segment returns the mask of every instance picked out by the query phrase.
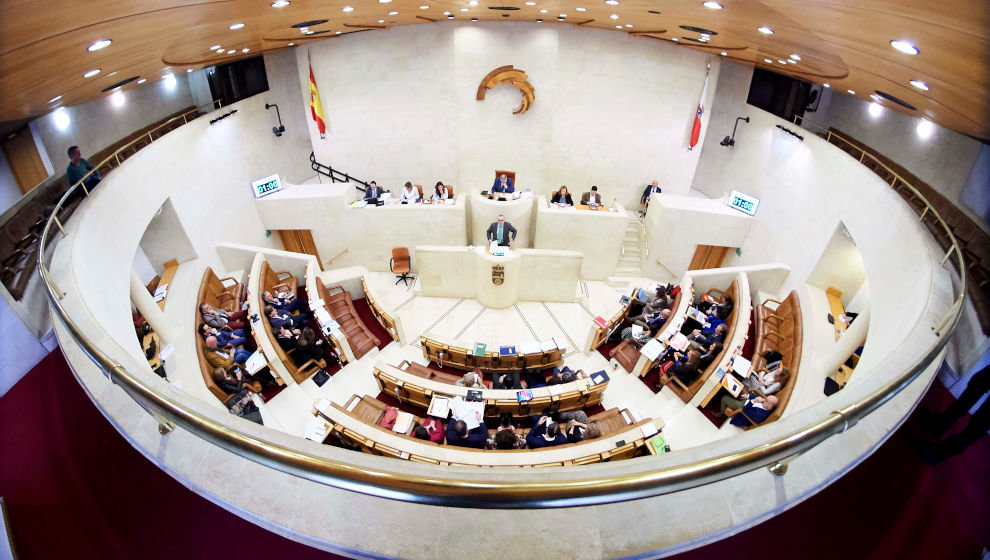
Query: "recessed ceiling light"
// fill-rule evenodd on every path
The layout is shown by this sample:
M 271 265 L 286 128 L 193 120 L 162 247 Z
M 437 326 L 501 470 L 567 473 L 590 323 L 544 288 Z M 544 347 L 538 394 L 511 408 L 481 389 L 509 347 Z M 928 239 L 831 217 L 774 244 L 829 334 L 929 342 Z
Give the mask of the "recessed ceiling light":
M 176 77 L 172 74 L 166 74 L 163 78 L 164 85 L 169 89 L 173 89 L 176 85 Z
M 791 64 L 795 64 L 797 63 L 796 61 L 792 59 L 787 59 L 789 60 L 785 61 Z
M 90 45 L 87 50 L 91 52 L 95 51 L 100 50 L 108 46 L 112 43 L 112 40 L 106 39 L 102 39 L 104 40 L 99 40 Z
M 617 14 L 611 14 L 609 17 L 614 20 L 619 19 L 620 16 Z
M 697 41 L 704 43 L 710 40 L 708 37 L 702 37 Z
M 883 110 L 882 106 L 875 102 L 869 105 L 868 111 L 871 116 L 875 118 L 880 116 Z
M 723 51 L 719 53 L 721 54 L 719 55 L 723 56 L 727 56 L 727 52 Z
M 778 63 L 785 65 L 787 64 L 787 61 L 778 59 Z
M 381 20 L 377 20 L 378 23 L 383 23 L 386 21 L 382 19 Z M 449 15 L 449 12 L 445 14 L 445 15 Z
M 391 16 L 398 15 L 399 12 L 397 11 L 390 11 L 389 14 Z
M 243 23 L 234 23 L 236 24 L 232 24 L 229 28 L 231 30 L 237 30 L 241 29 L 246 25 Z
M 721 10 L 723 7 L 719 2 L 715 1 L 707 1 L 703 3 L 704 7 L 715 10 Z
M 137 84 L 142 84 L 146 82 L 148 80 L 144 78 L 140 78 L 137 82 Z
M 347 13 L 354 11 L 354 8 L 350 6 L 344 6 L 346 7 L 342 8 L 342 12 Z
M 605 0 L 605 3 L 609 5 L 617 5 L 619 4 L 619 0 Z
M 765 58 L 764 61 L 766 63 L 772 63 L 772 60 L 768 58 Z
M 233 50 L 228 50 L 227 49 L 226 54 L 234 54 L 235 51 Z
M 271 4 L 272 7 L 277 8 L 281 8 L 286 6 L 290 4 L 290 0 L 277 0 Z
M 671 37 L 671 41 L 676 42 L 680 41 L 679 40 L 677 37 L 673 37 L 672 39 Z
M 210 50 L 214 50 L 221 49 L 221 45 L 214 45 L 210 47 Z
M 393 0 L 378 0 L 380 4 L 381 3 L 386 4 L 391 2 Z
M 295 46 L 295 43 L 294 42 L 290 42 L 289 44 L 288 42 L 288 46 Z
M 795 60 L 795 61 L 799 61 L 802 60 L 801 56 L 797 54 L 791 54 L 789 58 Z
M 628 28 L 632 28 L 634 26 L 631 24 L 626 24 L 624 25 Z
M 576 11 L 581 12 L 586 12 L 586 8 L 582 7 L 578 7 L 577 6 Z M 536 4 L 534 3 L 533 3 L 534 5 Z
M 99 69 L 94 69 L 87 72 L 82 77 L 87 78 L 95 76 L 101 72 L 101 70 Z
M 890 45 L 897 50 L 903 53 L 910 55 L 916 55 L 920 53 L 919 49 L 912 44 L 906 41 L 900 40 L 890 40 Z
M 828 83 L 824 83 L 823 86 L 825 88 L 830 88 L 830 84 Z
M 461 8 L 460 11 L 465 12 L 469 11 L 469 9 L 467 8 Z M 543 10 L 544 12 L 546 11 L 544 10 Z
M 220 49 L 216 51 L 216 54 L 220 54 L 221 55 L 225 54 L 225 51 L 222 49 Z
M 443 15 L 448 16 L 452 15 L 451 14 L 449 11 L 445 11 L 444 13 L 443 11 Z
M 49 100 L 48 102 L 51 103 L 55 102 L 61 99 L 64 96 L 60 95 Z
M 540 12 L 544 14 L 548 12 L 548 10 L 546 9 L 541 9 Z
M 855 95 L 856 93 L 855 91 L 851 89 L 847 89 L 847 92 L 850 94 Z
M 478 5 L 478 1 L 476 0 L 471 0 L 468 2 L 469 6 L 476 6 Z
M 758 27 L 758 31 L 763 34 L 767 35 L 771 35 L 775 32 L 772 29 L 766 26 Z
M 342 31 L 336 31 L 335 34 L 337 35 L 342 34 Z
M 70 122 L 70 118 L 65 108 L 66 107 L 58 107 L 53 114 L 54 122 L 57 128 L 61 130 L 65 130 L 69 126 Z
M 429 9 L 429 6 L 427 5 L 422 5 L 418 7 L 420 8 L 418 9 L 424 10 Z
M 249 52 L 250 49 L 248 48 L 243 48 L 242 51 L 242 53 L 245 53 Z
M 914 87 L 923 91 L 929 91 L 930 87 L 923 81 L 919 80 L 911 80 L 910 83 Z
M 187 68 L 187 73 L 190 73 L 194 71 L 192 70 L 194 69 L 190 68 L 188 70 Z
M 616 25 L 615 27 L 618 29 L 623 29 L 623 26 L 621 25 Z
M 536 2 L 532 1 L 529 1 L 525 2 L 525 5 L 530 6 L 535 6 L 536 4 Z
M 917 135 L 923 139 L 927 139 L 932 133 L 934 129 L 932 122 L 925 119 L 922 119 L 918 124 L 916 129 Z

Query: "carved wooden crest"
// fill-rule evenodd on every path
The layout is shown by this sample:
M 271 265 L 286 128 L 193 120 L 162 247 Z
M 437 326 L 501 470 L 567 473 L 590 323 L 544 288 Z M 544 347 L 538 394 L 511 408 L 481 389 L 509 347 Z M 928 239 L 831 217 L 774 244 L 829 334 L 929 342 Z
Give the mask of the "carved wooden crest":
M 521 91 L 523 96 L 521 105 L 513 111 L 513 114 L 521 114 L 525 112 L 535 100 L 535 95 L 533 86 L 528 81 L 528 76 L 524 71 L 516 69 L 511 65 L 507 65 L 495 69 L 485 76 L 481 82 L 477 91 L 476 100 L 484 100 L 488 90 L 500 84 L 507 83 L 517 88 Z
M 501 265 L 493 265 L 492 270 L 492 281 L 494 285 L 499 286 L 503 284 L 505 276 L 504 271 L 504 267 Z

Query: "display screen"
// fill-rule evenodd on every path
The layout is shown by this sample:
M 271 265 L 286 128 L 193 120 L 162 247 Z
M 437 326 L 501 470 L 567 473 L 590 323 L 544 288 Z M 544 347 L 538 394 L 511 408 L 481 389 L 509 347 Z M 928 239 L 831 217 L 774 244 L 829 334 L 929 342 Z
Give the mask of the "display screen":
M 755 216 L 760 200 L 756 198 L 739 191 L 734 190 L 730 193 L 728 204 L 733 207 L 751 216 Z
M 281 190 L 282 186 L 279 174 L 275 174 L 252 182 L 253 191 L 256 198 L 260 198 Z

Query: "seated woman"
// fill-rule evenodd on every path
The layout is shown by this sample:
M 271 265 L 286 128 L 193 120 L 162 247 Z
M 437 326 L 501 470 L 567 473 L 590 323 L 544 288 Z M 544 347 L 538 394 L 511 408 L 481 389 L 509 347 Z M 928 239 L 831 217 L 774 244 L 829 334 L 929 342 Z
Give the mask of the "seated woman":
M 688 385 L 694 381 L 700 374 L 699 366 L 700 360 L 700 352 L 691 349 L 686 356 L 678 352 L 675 352 L 675 364 L 668 370 L 667 375 L 675 377 L 684 385 Z
M 586 413 L 582 410 L 562 412 L 557 415 L 561 423 L 567 423 L 567 428 L 565 434 L 569 443 L 574 443 L 582 441 L 586 439 L 594 439 L 601 436 L 601 428 L 599 423 L 590 421 Z
M 711 345 L 708 351 L 701 355 L 699 359 L 698 369 L 704 370 L 722 353 L 723 345 L 721 342 L 716 342 Z
M 314 360 L 319 363 L 324 367 L 326 363 L 324 351 L 323 340 L 317 338 L 314 331 L 309 327 L 304 327 L 295 342 L 295 348 L 292 357 L 297 366 L 301 366 L 310 360 Z
M 747 379 L 743 380 L 743 384 L 748 388 L 757 389 L 764 395 L 771 395 L 777 392 L 786 385 L 790 376 L 789 369 L 781 367 L 772 372 L 764 370 L 759 372 L 752 373 Z
M 519 449 L 525 447 L 526 443 L 525 437 L 516 433 L 511 414 L 507 413 L 503 413 L 500 420 L 500 424 L 495 433 L 488 438 L 487 445 L 488 449 Z
M 419 201 L 420 197 L 418 190 L 412 183 L 407 181 L 402 190 L 400 196 L 400 200 L 403 204 L 408 203 L 415 203 Z
M 444 428 L 439 419 L 432 417 L 428 417 L 421 425 L 416 427 L 413 432 L 413 436 L 419 439 L 431 441 L 435 443 L 442 443 L 444 439 Z
M 552 446 L 560 445 L 568 443 L 566 435 L 560 431 L 559 425 L 546 415 L 541 415 L 535 423 L 526 438 L 526 442 L 530 449 L 535 449 Z
M 569 194 L 566 186 L 561 186 L 559 190 L 554 193 L 550 202 L 559 206 L 573 206 L 572 196 Z
M 446 201 L 450 196 L 448 188 L 444 185 L 442 181 L 438 181 L 435 186 L 434 192 L 431 198 L 434 203 Z
M 486 388 L 484 384 L 481 370 L 477 368 L 472 372 L 468 372 L 463 375 L 461 379 L 454 383 L 456 386 L 479 389 L 484 389 Z
M 213 371 L 212 376 L 215 383 L 227 393 L 239 394 L 245 385 L 242 372 L 238 368 L 231 373 L 217 366 Z M 262 418 L 259 409 L 246 393 L 231 400 L 229 404 L 230 411 L 241 417 L 256 423 L 263 425 Z M 253 386 L 248 386 L 249 391 L 260 392 L 260 385 L 252 381 Z
M 215 308 L 204 302 L 199 305 L 200 312 L 205 323 L 214 328 L 219 329 L 226 327 L 233 329 L 243 328 L 246 324 L 242 321 L 246 316 L 247 311 L 241 310 L 234 312 L 228 312 L 224 310 Z

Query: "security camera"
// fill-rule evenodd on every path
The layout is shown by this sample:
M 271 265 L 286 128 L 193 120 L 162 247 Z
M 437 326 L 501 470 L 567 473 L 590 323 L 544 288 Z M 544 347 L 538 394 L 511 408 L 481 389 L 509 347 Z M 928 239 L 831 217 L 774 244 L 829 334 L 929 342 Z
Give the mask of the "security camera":
M 720 143 L 721 146 L 730 147 L 734 146 L 734 139 L 730 138 L 730 136 L 725 136 L 723 140 Z
M 276 137 L 281 137 L 285 130 L 285 126 L 277 126 L 272 128 L 273 132 Z

